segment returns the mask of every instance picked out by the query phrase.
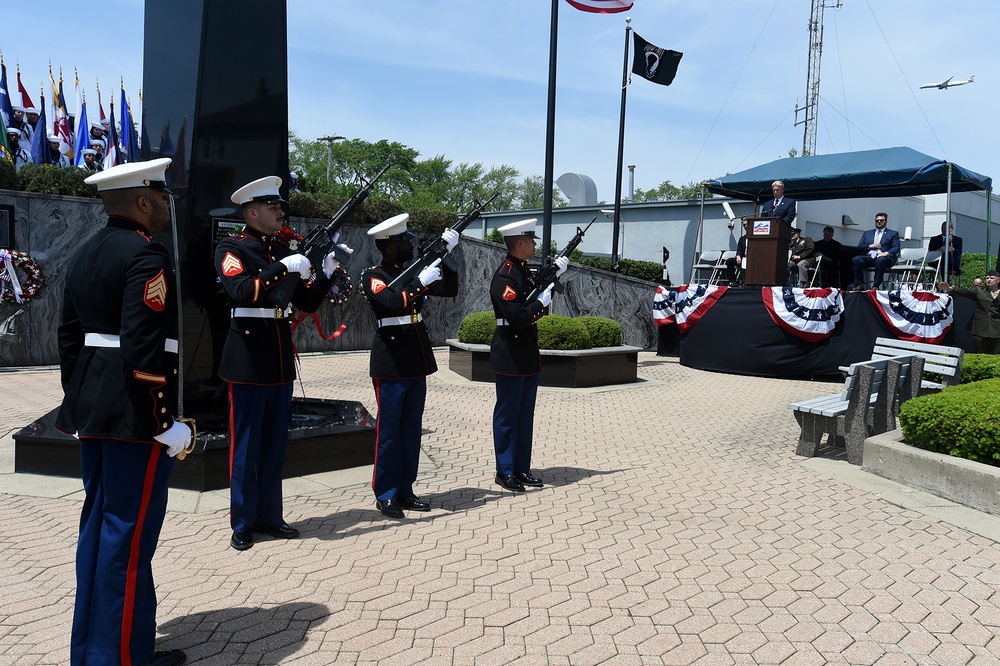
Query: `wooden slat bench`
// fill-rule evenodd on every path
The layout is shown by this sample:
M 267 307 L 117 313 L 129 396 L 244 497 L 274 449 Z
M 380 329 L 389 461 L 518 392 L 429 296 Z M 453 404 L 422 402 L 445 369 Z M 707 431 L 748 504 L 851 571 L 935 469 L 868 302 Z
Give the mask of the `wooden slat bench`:
M 941 390 L 945 387 L 960 384 L 964 352 L 961 348 L 899 340 L 894 338 L 878 337 L 875 342 L 871 358 L 874 360 L 888 358 L 900 355 L 917 355 L 924 359 L 923 372 L 941 375 L 942 382 L 922 378 L 921 387 L 924 392 Z M 841 367 L 841 371 L 847 371 L 848 367 Z
M 840 444 L 846 447 L 848 460 L 851 464 L 860 465 L 862 461 L 864 440 L 869 436 L 895 429 L 898 406 L 919 393 L 919 384 L 925 362 L 922 357 L 906 355 L 859 362 L 848 367 L 843 392 L 789 404 L 801 429 L 796 454 L 810 457 L 815 456 L 824 435 L 828 435 L 827 445 Z

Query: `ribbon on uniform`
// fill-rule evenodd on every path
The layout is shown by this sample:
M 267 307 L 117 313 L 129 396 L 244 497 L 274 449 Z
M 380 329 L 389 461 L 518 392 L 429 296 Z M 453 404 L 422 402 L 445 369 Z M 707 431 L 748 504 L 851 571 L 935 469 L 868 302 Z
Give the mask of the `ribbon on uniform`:
M 839 289 L 825 288 L 793 288 L 788 286 L 764 288 L 762 294 L 765 308 L 775 324 L 796 336 L 811 342 L 819 342 L 831 336 L 844 310 L 844 303 L 842 293 Z
M 674 319 L 682 333 L 686 332 L 705 315 L 708 311 L 729 288 L 725 286 L 709 285 L 681 285 L 676 292 L 670 292 L 667 297 L 667 302 L 672 305 L 674 312 Z
M 23 291 L 17 277 L 13 264 L 14 254 L 7 250 L 0 249 L 0 261 L 3 265 L 3 270 L 0 274 L 0 295 L 8 288 L 6 283 L 10 283 L 10 287 L 14 295 L 15 301 L 20 304 L 22 300 Z
M 953 324 L 954 318 L 953 298 L 946 294 L 939 294 L 929 291 L 897 290 L 891 291 L 872 291 L 867 292 L 876 305 L 876 310 L 889 327 L 896 331 L 897 337 L 903 340 L 933 344 L 941 342 Z

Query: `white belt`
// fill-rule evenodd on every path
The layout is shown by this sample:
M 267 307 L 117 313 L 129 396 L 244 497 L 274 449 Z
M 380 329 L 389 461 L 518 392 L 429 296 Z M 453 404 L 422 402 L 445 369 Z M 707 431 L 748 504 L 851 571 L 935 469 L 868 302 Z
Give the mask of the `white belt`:
M 398 325 L 415 324 L 422 321 L 422 315 L 419 313 L 415 313 L 411 315 L 379 319 L 377 323 L 379 327 L 393 326 Z
M 251 308 L 240 307 L 232 309 L 232 316 L 238 318 L 252 318 L 275 319 L 282 319 L 286 317 L 290 314 L 290 308 L 286 309 L 276 308 Z
M 505 319 L 501 318 L 497 318 L 499 319 L 496 319 L 496 325 L 499 326 L 508 326 L 509 322 Z
M 120 348 L 120 336 L 111 334 L 97 333 L 86 333 L 84 345 L 90 347 Z M 178 341 L 175 339 L 165 338 L 164 351 L 171 353 L 178 354 Z

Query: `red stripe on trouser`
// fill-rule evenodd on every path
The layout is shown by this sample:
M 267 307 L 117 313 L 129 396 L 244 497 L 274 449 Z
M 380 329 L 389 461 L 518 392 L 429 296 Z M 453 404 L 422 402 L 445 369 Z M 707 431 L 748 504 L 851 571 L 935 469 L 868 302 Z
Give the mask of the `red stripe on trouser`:
M 230 444 L 229 467 L 230 479 L 232 479 L 233 466 L 235 446 L 234 409 L 233 384 L 229 382 L 229 422 Z
M 380 423 L 382 412 L 380 402 L 380 391 L 381 383 L 379 379 L 375 379 L 373 383 L 375 389 L 376 403 L 378 411 L 378 415 L 376 419 L 375 442 L 376 442 L 375 451 L 375 456 L 371 486 L 374 491 L 375 488 L 375 483 L 378 466 L 378 451 L 379 433 Z
M 156 470 L 161 451 L 160 444 L 151 444 L 149 460 L 147 464 L 140 505 L 135 528 L 131 540 L 125 587 L 121 640 L 121 660 L 122 666 L 131 666 L 130 641 L 135 605 L 137 566 L 140 554 L 141 538 L 145 519 L 156 474 Z

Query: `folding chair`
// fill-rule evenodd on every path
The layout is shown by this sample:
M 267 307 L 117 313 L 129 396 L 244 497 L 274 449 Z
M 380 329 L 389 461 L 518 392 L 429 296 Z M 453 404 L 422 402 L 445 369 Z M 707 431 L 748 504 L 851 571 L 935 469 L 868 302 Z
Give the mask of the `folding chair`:
M 886 271 L 886 281 L 901 289 L 913 289 L 917 283 L 924 264 L 926 252 L 926 248 L 902 248 L 896 263 Z
M 712 284 L 720 265 L 722 257 L 723 251 L 719 250 L 708 250 L 702 252 L 697 261 L 692 267 L 691 276 L 691 284 L 700 284 L 701 273 L 705 271 L 709 271 L 709 277 L 705 284 Z
M 812 257 L 816 262 L 815 266 L 808 269 L 811 274 L 811 278 L 809 284 L 809 288 L 814 288 L 817 280 L 819 280 L 822 286 L 821 268 L 823 257 L 823 253 L 816 252 Z

